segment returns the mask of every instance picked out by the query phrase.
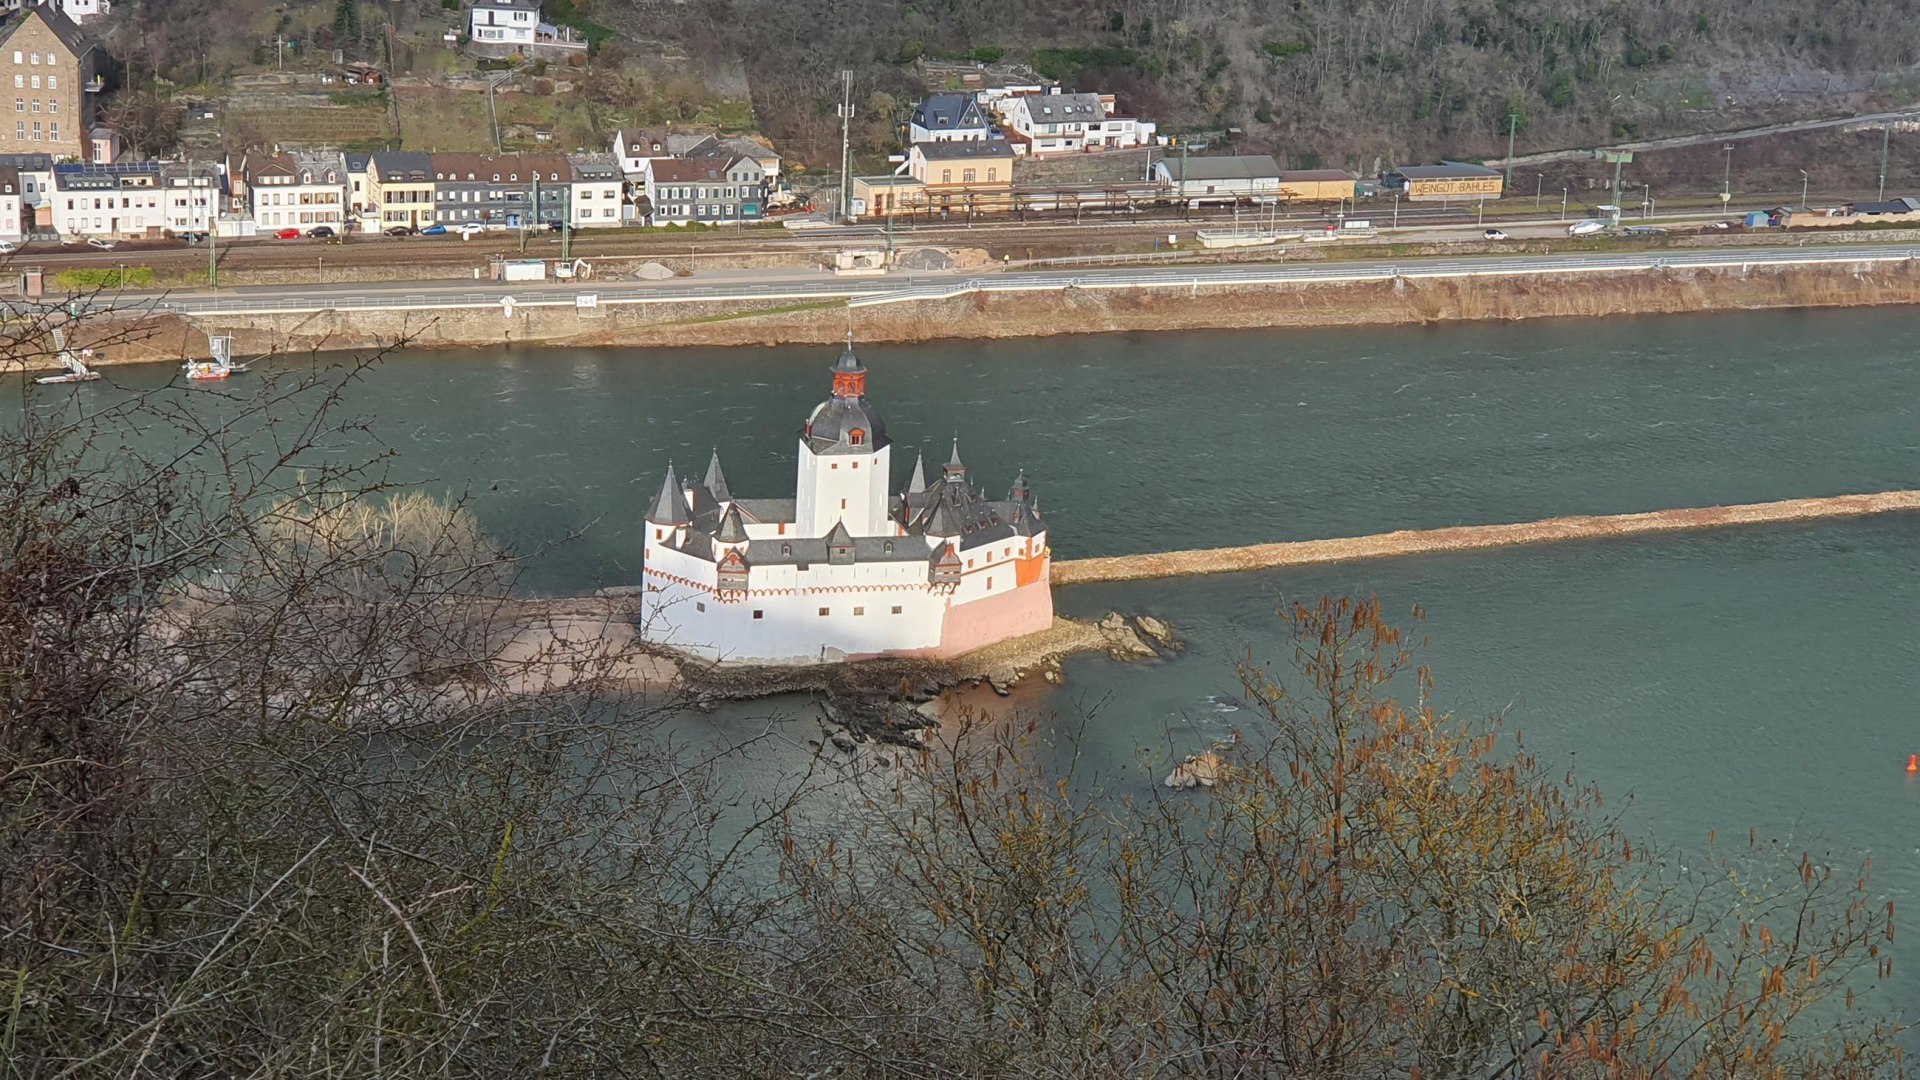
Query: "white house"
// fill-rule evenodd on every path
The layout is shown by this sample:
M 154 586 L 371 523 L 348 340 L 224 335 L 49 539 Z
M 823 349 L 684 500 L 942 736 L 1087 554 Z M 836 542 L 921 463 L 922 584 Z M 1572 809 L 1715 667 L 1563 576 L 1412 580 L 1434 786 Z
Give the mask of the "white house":
M 309 153 L 281 153 L 248 170 L 247 185 L 250 196 L 250 214 L 258 231 L 275 231 L 293 226 L 303 232 L 324 225 L 342 232 L 347 214 L 348 175 L 344 155 L 338 152 Z
M 100 166 L 84 165 L 56 165 L 52 173 L 51 227 L 64 236 L 134 236 L 157 235 L 164 226 L 166 216 L 161 187 L 160 166 L 156 163 L 138 163 L 127 165 Z
M 999 129 L 990 122 L 974 95 L 961 93 L 938 93 L 930 95 L 917 105 L 909 121 L 909 144 L 942 141 L 960 141 L 983 140 L 1000 136 Z
M 220 178 L 216 168 L 210 164 L 191 165 L 170 163 L 161 166 L 161 184 L 163 197 L 161 231 L 168 234 L 211 231 L 220 195 Z
M 1018 151 L 1038 155 L 1126 149 L 1154 144 L 1156 124 L 1117 113 L 1113 95 L 1050 92 L 1006 97 L 998 100 L 1001 116 Z
M 832 371 L 831 395 L 811 412 L 800 433 L 794 498 L 736 499 L 726 483 L 717 452 L 702 481 L 682 481 L 671 466 L 646 516 L 640 634 L 648 641 L 718 661 L 807 664 L 883 655 L 949 656 L 1048 627 L 1052 619 L 1048 533 L 1023 473 L 1005 500 L 992 500 L 970 483 L 956 449 L 936 480 L 928 483 L 920 461 L 901 491 L 893 490 L 891 444 L 884 422 L 866 397 L 866 372 L 849 344 Z
M 469 36 L 474 42 L 485 44 L 534 45 L 540 22 L 540 6 L 537 0 L 474 0 L 470 12 Z
M 572 171 L 569 220 L 573 228 L 619 227 L 623 222 L 622 208 L 625 179 L 619 162 L 612 154 L 574 153 L 566 155 Z
M 70 20 L 77 24 L 83 24 L 89 20 L 108 14 L 111 9 L 110 0 L 60 0 L 60 9 Z

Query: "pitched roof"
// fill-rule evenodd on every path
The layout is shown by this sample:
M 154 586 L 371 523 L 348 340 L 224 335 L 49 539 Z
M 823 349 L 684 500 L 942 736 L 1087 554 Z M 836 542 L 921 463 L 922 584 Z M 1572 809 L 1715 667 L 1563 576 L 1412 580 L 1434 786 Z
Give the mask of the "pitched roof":
M 711 459 L 705 478 L 705 486 L 715 499 L 724 502 L 731 502 L 731 494 L 725 479 L 718 454 L 716 449 Z
M 670 462 L 662 486 L 646 518 L 649 522 L 659 524 L 684 525 L 691 522 L 674 466 Z
M 433 156 L 425 152 L 411 151 L 379 151 L 372 156 L 370 171 L 386 182 L 422 182 L 431 181 L 433 173 Z
M 1079 123 L 1104 119 L 1105 111 L 1099 95 L 1087 93 L 1023 95 L 1013 99 L 1023 103 L 1028 114 L 1036 123 Z
M 1333 169 L 1316 169 L 1312 170 L 1294 170 L 1282 171 L 1279 175 L 1283 181 L 1303 182 L 1320 181 L 1350 181 L 1359 179 L 1356 174 L 1345 170 Z
M 553 182 L 572 179 L 572 167 L 564 154 L 517 154 L 441 153 L 430 154 L 432 172 L 437 180 L 443 173 L 448 180 L 465 178 L 477 182 L 493 182 L 496 177 L 502 182 L 530 182 L 536 178 Z
M 566 155 L 575 180 L 619 180 L 623 174 L 618 159 L 611 154 L 595 153 L 574 153 Z
M 908 493 L 919 493 L 925 491 L 926 483 L 924 475 L 924 453 L 917 453 L 913 472 L 907 489 Z
M 916 106 L 912 119 L 913 124 L 930 131 L 949 131 L 961 129 L 982 128 L 989 126 L 974 97 L 970 94 L 940 93 L 930 95 Z
M 739 159 L 705 158 L 690 159 L 654 159 L 649 164 L 649 169 L 656 183 L 719 183 L 726 182 L 728 172 Z
M 1195 180 L 1241 180 L 1277 178 L 1280 174 L 1278 163 L 1271 155 L 1246 155 L 1190 158 L 1170 157 L 1163 159 L 1160 164 L 1174 181 Z
M 51 0 L 35 5 L 30 0 L 0 26 L 0 45 L 4 43 L 30 19 L 38 17 L 76 59 L 95 47 L 80 28 Z
M 749 538 L 744 527 L 738 506 L 729 505 L 714 536 L 715 540 L 724 543 L 745 543 Z

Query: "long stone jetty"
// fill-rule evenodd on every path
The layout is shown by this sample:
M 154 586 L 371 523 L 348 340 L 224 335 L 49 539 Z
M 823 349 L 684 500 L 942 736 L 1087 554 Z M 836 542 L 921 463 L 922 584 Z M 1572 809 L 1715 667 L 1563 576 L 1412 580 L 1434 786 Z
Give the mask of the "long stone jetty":
M 1396 531 L 1368 536 L 1298 541 L 1123 556 L 1055 561 L 1050 577 L 1055 586 L 1236 572 L 1304 565 L 1759 524 L 1808 521 L 1920 510 L 1920 489 L 1890 491 L 1699 508 L 1670 509 L 1626 514 L 1559 517 L 1530 522 Z

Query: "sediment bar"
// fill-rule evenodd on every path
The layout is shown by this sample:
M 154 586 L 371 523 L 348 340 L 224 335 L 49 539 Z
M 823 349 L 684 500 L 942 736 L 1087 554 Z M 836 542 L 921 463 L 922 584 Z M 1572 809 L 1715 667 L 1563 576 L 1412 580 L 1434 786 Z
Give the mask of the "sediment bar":
M 1920 489 L 1878 492 L 1701 508 L 1670 509 L 1627 514 L 1560 517 L 1531 522 L 1398 531 L 1368 536 L 1301 541 L 1111 557 L 1055 561 L 1050 574 L 1054 586 L 1248 571 L 1271 568 L 1702 529 L 1782 522 L 1805 521 L 1920 510 Z

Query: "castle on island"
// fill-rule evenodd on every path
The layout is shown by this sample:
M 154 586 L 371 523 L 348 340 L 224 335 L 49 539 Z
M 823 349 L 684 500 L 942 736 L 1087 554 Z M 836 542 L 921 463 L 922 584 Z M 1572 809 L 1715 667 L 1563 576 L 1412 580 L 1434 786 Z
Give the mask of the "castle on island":
M 682 480 L 671 465 L 646 518 L 641 635 L 647 641 L 719 661 L 792 664 L 823 663 L 885 655 L 947 657 L 1050 626 L 1052 618 L 1047 527 L 1023 471 L 1004 500 L 994 500 L 972 485 L 956 448 L 936 479 L 927 481 L 922 457 L 902 491 L 892 491 L 891 446 L 885 424 L 866 396 L 866 370 L 853 352 L 851 337 L 833 369 L 832 393 L 811 412 L 799 434 L 795 496 L 782 499 L 735 499 L 727 484 L 716 452 L 703 481 Z

